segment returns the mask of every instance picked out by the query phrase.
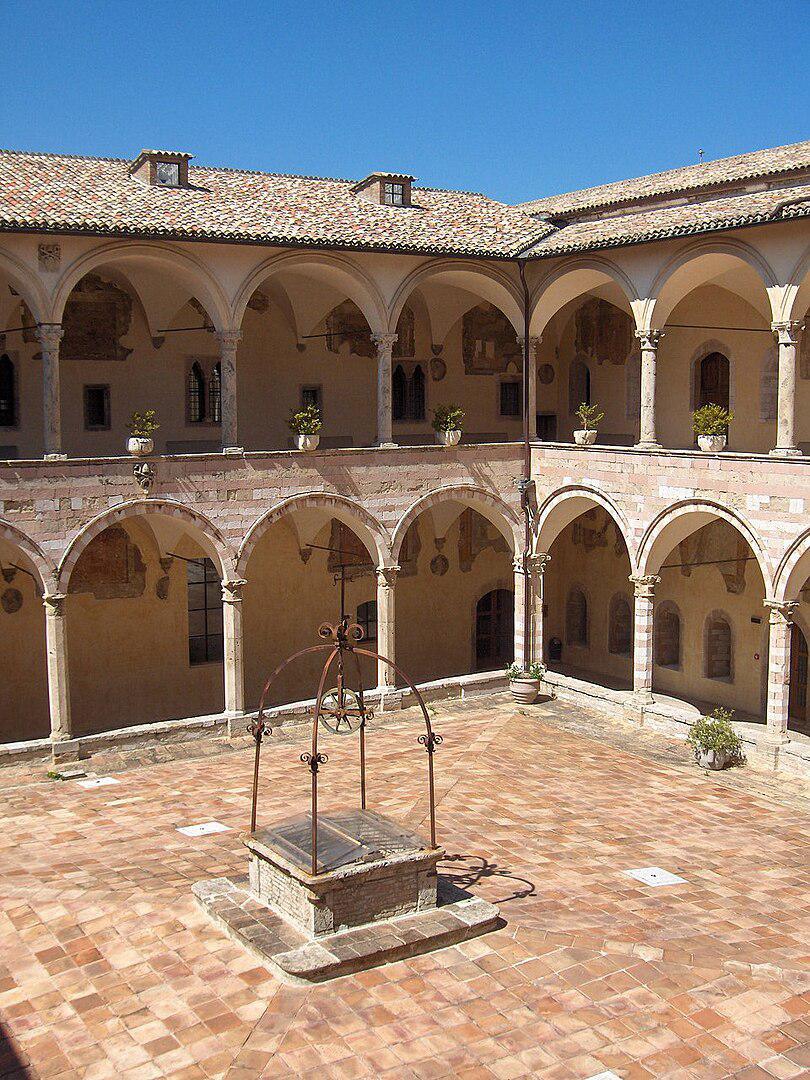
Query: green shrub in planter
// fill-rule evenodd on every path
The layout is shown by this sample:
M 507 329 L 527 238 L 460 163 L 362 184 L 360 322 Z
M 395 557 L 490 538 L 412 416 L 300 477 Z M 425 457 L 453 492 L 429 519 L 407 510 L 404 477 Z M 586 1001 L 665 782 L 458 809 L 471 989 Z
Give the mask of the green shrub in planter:
M 297 411 L 292 411 L 289 419 L 288 424 L 292 432 L 297 435 L 315 435 L 319 433 L 322 427 L 322 422 L 320 416 L 319 409 L 314 405 L 309 405 Z
M 134 412 L 131 417 L 127 427 L 135 438 L 151 438 L 153 434 L 160 426 L 156 419 L 156 410 L 148 410 L 143 413 Z
M 712 404 L 706 404 L 693 412 L 693 430 L 697 436 L 723 436 L 727 434 L 728 427 L 734 419 L 734 414 L 720 405 Z
M 435 432 L 454 431 L 460 431 L 465 417 L 465 411 L 458 406 L 454 405 L 440 405 L 435 408 L 432 423 Z
M 583 430 L 588 431 L 595 429 L 604 417 L 604 413 L 599 411 L 600 407 L 598 404 L 588 404 L 584 402 L 578 406 L 575 414 L 580 420 L 583 426 Z
M 520 665 L 513 663 L 506 668 L 506 675 L 509 681 L 524 679 L 538 680 L 543 678 L 545 672 L 541 664 L 533 664 L 527 669 L 522 668 Z
M 742 757 L 742 742 L 731 726 L 732 711 L 717 706 L 709 715 L 698 720 L 690 729 L 687 740 L 692 747 L 699 762 L 711 768 L 718 769 L 733 761 L 740 761 Z

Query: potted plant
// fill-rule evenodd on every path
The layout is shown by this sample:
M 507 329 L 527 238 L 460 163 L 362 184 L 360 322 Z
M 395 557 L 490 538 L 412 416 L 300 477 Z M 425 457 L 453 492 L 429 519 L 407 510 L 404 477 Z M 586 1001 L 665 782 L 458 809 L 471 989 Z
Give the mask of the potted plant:
M 598 425 L 604 417 L 604 413 L 599 411 L 599 404 L 588 404 L 583 402 L 579 406 L 575 414 L 580 420 L 583 425 L 581 429 L 574 431 L 574 440 L 577 445 L 591 445 L 596 441 Z
M 153 434 L 160 426 L 156 419 L 156 410 L 148 410 L 141 414 L 137 411 L 133 413 L 127 426 L 131 434 L 127 442 L 127 452 L 133 456 L 142 457 L 151 454 L 154 448 Z
M 742 745 L 740 738 L 733 729 L 730 722 L 734 711 L 716 707 L 711 713 L 697 721 L 690 729 L 687 740 L 694 750 L 696 759 L 701 767 L 714 770 L 720 770 L 741 757 Z
M 529 705 L 535 702 L 539 694 L 544 671 L 540 664 L 532 664 L 528 669 L 524 669 L 520 665 L 513 663 L 506 670 L 506 675 L 509 681 L 509 689 L 515 701 L 521 704 Z
M 697 437 L 698 444 L 702 452 L 715 453 L 722 451 L 726 445 L 728 427 L 734 418 L 734 414 L 721 406 L 714 404 L 706 404 L 693 412 L 693 429 Z
M 311 404 L 297 411 L 293 411 L 288 422 L 290 428 L 296 437 L 297 448 L 302 451 L 311 452 L 317 449 L 320 439 L 319 433 L 322 426 L 319 410 L 317 406 Z
M 446 446 L 454 446 L 459 443 L 462 433 L 462 425 L 465 415 L 464 410 L 455 405 L 439 405 L 434 411 L 432 424 L 440 443 Z

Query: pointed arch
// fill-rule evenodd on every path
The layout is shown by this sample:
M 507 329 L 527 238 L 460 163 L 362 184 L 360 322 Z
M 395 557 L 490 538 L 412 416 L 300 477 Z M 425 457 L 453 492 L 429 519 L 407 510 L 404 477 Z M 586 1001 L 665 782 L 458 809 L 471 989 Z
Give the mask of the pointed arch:
M 568 525 L 585 512 L 596 507 L 601 507 L 614 522 L 624 541 L 633 574 L 637 563 L 635 546 L 632 541 L 632 532 L 624 513 L 610 497 L 598 489 L 584 485 L 569 485 L 554 492 L 539 506 L 536 517 L 534 549 L 536 553 L 548 552 L 552 544 Z
M 443 502 L 455 502 L 475 510 L 495 526 L 507 542 L 513 554 L 520 550 L 523 543 L 521 518 L 501 498 L 483 488 L 472 485 L 450 485 L 435 490 L 416 501 L 404 514 L 394 530 L 392 542 L 392 555 L 396 563 L 405 537 L 412 523 L 426 510 Z

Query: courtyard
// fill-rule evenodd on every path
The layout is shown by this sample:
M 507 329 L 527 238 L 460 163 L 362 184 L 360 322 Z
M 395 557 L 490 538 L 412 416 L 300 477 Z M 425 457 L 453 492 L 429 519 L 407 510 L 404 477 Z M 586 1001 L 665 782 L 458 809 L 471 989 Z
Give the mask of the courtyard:
M 312 987 L 282 984 L 213 925 L 194 902 L 190 886 L 201 879 L 244 873 L 253 747 L 249 738 L 101 755 L 84 764 L 89 775 L 116 781 L 92 785 L 47 779 L 45 763 L 4 769 L 0 850 L 0 1011 L 5 1037 L 0 1075 L 52 1078 L 260 1077 L 594 1077 L 800 1077 L 810 1068 L 810 883 L 806 787 L 798 780 L 745 768 L 706 775 L 692 762 L 685 745 L 555 701 L 522 710 L 500 695 L 438 705 L 434 724 L 445 740 L 436 757 L 438 839 L 448 853 L 439 868 L 460 885 L 499 906 L 505 925 L 488 935 L 439 951 Z M 406 711 L 378 724 L 368 739 L 369 805 L 417 828 L 425 828 L 424 763 L 415 715 Z M 307 731 L 301 728 L 278 732 L 265 743 L 259 816 L 264 823 L 307 808 L 308 775 L 299 758 Z M 321 770 L 322 807 L 351 804 L 356 792 L 353 740 L 323 739 L 331 761 Z M 625 871 L 656 866 L 685 880 L 673 885 L 646 886 Z M 177 830 L 213 821 L 227 829 L 193 837 Z

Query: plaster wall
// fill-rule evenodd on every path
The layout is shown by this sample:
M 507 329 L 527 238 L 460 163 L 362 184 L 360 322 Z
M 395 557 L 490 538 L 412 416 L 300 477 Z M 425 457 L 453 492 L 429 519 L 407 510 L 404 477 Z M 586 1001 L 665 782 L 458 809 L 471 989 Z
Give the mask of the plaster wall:
M 9 583 L 0 577 L 0 742 L 45 738 L 50 734 L 45 647 L 45 613 L 38 585 L 28 574 L 17 571 Z M 32 569 L 21 550 L 0 539 L 0 562 L 6 571 L 12 571 L 12 564 Z

